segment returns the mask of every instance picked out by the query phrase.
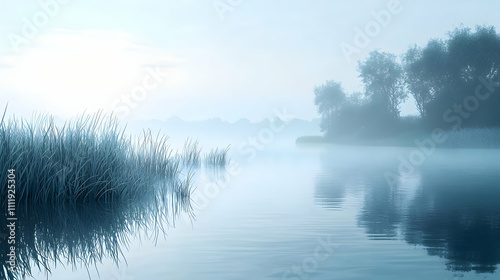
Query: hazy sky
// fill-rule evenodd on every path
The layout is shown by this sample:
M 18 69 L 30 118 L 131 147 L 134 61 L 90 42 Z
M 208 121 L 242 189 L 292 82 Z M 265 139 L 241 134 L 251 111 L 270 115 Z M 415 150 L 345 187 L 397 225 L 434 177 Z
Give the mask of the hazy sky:
M 313 88 L 329 79 L 340 80 L 348 91 L 361 89 L 357 74 L 357 60 L 365 58 L 371 50 L 379 49 L 400 55 L 412 44 L 424 44 L 431 38 L 444 37 L 448 31 L 460 26 L 473 27 L 479 24 L 494 25 L 500 32 L 500 1 L 401 1 L 239 0 L 125 1 L 41 0 L 37 1 L 0 1 L 0 107 L 9 102 L 9 112 L 29 116 L 33 111 L 48 112 L 61 117 L 67 117 L 84 111 L 91 112 L 99 109 L 114 110 L 127 119 L 165 119 L 175 115 L 187 120 L 197 120 L 216 117 L 231 121 L 241 118 L 256 120 L 273 116 L 275 109 L 285 110 L 299 118 L 309 119 L 318 117 L 313 102 Z M 412 102 L 403 105 L 403 113 L 416 113 Z M 354 41 L 360 30 L 369 31 L 365 40 Z M 349 45 L 356 53 L 346 56 L 342 49 Z

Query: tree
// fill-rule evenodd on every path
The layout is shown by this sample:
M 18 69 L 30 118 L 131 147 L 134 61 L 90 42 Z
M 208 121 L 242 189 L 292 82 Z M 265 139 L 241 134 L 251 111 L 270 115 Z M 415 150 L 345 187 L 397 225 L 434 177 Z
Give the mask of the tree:
M 403 132 L 415 129 L 473 127 L 500 127 L 500 46 L 500 36 L 493 27 L 479 26 L 473 31 L 468 28 L 460 28 L 450 32 L 448 39 L 432 39 L 423 47 L 412 46 L 403 56 L 401 65 L 394 54 L 378 51 L 371 52 L 366 60 L 359 63 L 360 76 L 364 85 L 363 99 L 358 94 L 346 94 L 339 82 L 329 81 L 315 89 L 315 103 L 322 118 L 321 129 L 326 132 L 326 136 L 368 138 L 395 136 Z M 408 98 L 408 93 L 412 93 L 421 116 L 420 120 L 400 119 L 400 105 Z
M 403 69 L 396 60 L 396 56 L 392 54 L 378 51 L 373 51 L 369 54 L 369 58 L 363 62 L 360 62 L 359 66 L 360 76 L 365 86 L 365 94 L 372 104 L 380 107 L 380 114 L 386 113 L 394 119 L 398 119 L 400 111 L 399 108 L 400 104 L 407 99 L 407 93 L 404 89 L 404 74 Z
M 321 115 L 321 131 L 328 131 L 332 126 L 335 115 L 340 109 L 346 100 L 347 96 L 341 84 L 332 80 L 329 80 L 324 84 L 315 88 L 314 90 L 315 98 L 315 104 L 318 108 L 318 111 Z
M 473 34 L 469 28 L 456 29 L 450 33 L 450 38 L 447 43 L 448 53 L 450 63 L 449 68 L 455 78 L 454 82 L 468 83 L 466 82 L 476 81 L 478 76 L 488 79 L 493 78 L 498 78 L 499 74 L 500 60 L 500 38 L 493 27 L 478 26 Z
M 459 28 L 449 33 L 449 37 L 442 48 L 445 57 L 444 70 L 440 72 L 434 72 L 432 65 L 424 67 L 425 71 L 436 79 L 435 83 L 440 86 L 431 101 L 426 104 L 426 115 L 432 122 L 434 126 L 443 126 L 458 125 L 462 127 L 473 127 L 500 126 L 500 96 L 493 93 L 495 87 L 491 87 L 500 81 L 500 37 L 496 32 L 494 27 L 477 26 L 474 32 L 468 28 Z M 488 89 L 491 93 L 486 100 L 479 100 L 476 96 L 476 89 L 481 86 L 485 87 L 485 83 L 489 85 Z M 426 59 L 435 63 L 435 58 Z M 423 51 L 430 51 L 428 46 Z
M 446 70 L 447 56 L 445 43 L 439 40 L 431 40 L 424 49 L 416 46 L 411 47 L 406 53 L 403 58 L 405 74 L 405 81 L 408 88 L 415 100 L 416 105 L 421 117 L 425 119 L 427 115 L 428 104 L 433 100 L 436 95 L 442 91 L 447 79 Z

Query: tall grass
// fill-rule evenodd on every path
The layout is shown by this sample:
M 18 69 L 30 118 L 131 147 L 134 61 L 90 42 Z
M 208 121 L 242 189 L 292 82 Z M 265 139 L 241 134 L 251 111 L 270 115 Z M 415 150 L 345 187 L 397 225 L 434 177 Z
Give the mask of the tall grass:
M 125 128 L 121 128 L 115 117 L 99 113 L 89 116 L 81 116 L 60 126 L 55 125 L 53 117 L 42 115 L 36 115 L 29 121 L 20 118 L 2 119 L 0 126 L 0 174 L 14 168 L 17 181 L 16 194 L 17 203 L 53 203 L 71 201 L 75 202 L 98 201 L 114 201 L 133 200 L 144 193 L 155 192 L 153 185 L 166 180 L 178 180 L 178 176 L 181 172 L 181 166 L 167 143 L 168 138 L 159 134 L 155 135 L 146 130 L 142 136 L 134 138 L 125 135 Z M 199 159 L 198 142 L 191 142 L 185 148 L 185 164 L 195 164 Z M 2 195 L 0 201 L 5 202 L 7 195 Z M 6 192 L 5 186 L 1 191 Z
M 58 264 L 68 264 L 75 268 L 79 264 L 89 267 L 109 257 L 118 264 L 122 246 L 127 247 L 129 234 L 153 229 L 154 239 L 167 226 L 174 225 L 176 217 L 183 213 L 193 216 L 191 201 L 194 174 L 191 168 L 201 166 L 202 156 L 198 141 L 187 140 L 181 153 L 174 153 L 164 135 L 146 130 L 138 137 L 127 136 L 115 117 L 100 113 L 81 116 L 57 126 L 54 118 L 46 115 L 36 115 L 30 120 L 13 117 L 7 120 L 4 113 L 0 121 L 0 177 L 2 181 L 0 195 L 0 207 L 6 209 L 8 204 L 6 170 L 15 169 L 16 191 L 16 217 L 23 222 L 17 227 L 16 251 L 18 255 L 19 273 L 14 274 L 7 271 L 6 266 L 8 242 L 0 237 L 0 259 L 4 263 L 0 278 L 11 279 L 23 278 L 30 275 L 34 266 L 49 271 Z M 215 149 L 206 156 L 205 160 L 219 166 L 227 164 L 227 150 Z M 6 217 L 0 217 L 0 222 L 6 224 Z
M 199 167 L 201 163 L 201 147 L 199 147 L 199 142 L 191 139 L 187 139 L 184 145 L 182 152 L 179 157 L 184 166 L 186 166 Z
M 212 149 L 209 153 L 205 155 L 204 161 L 205 165 L 215 167 L 226 167 L 229 162 L 228 152 L 231 146 L 227 146 L 224 150 L 218 148 L 214 149 Z

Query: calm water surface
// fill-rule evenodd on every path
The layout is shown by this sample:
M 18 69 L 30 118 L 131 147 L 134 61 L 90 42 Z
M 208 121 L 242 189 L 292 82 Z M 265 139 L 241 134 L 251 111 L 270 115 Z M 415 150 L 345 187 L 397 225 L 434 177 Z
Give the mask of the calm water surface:
M 296 147 L 261 151 L 251 160 L 245 155 L 234 155 L 240 164 L 240 172 L 234 175 L 226 174 L 224 184 L 208 170 L 196 178 L 197 205 L 194 209 L 195 220 L 184 214 L 176 221 L 175 228 L 166 229 L 167 238 L 161 234 L 157 237 L 132 231 L 123 239 L 116 239 L 123 254 L 117 267 L 110 257 L 104 257 L 101 264 L 87 268 L 57 265 L 49 279 L 97 279 L 233 279 L 500 279 L 497 266 L 500 262 L 500 150 L 437 150 L 417 166 L 405 166 L 398 171 L 402 158 L 407 158 L 413 150 L 409 148 L 326 146 L 322 147 Z M 33 274 L 36 279 L 45 279 L 45 274 L 34 269 Z

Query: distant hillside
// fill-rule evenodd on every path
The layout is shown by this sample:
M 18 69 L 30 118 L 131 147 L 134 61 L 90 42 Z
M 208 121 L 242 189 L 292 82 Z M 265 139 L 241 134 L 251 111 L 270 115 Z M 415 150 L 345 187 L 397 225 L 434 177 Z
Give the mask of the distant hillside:
M 234 144 L 252 137 L 258 137 L 260 133 L 266 133 L 272 130 L 273 136 L 273 142 L 284 141 L 293 143 L 297 137 L 305 135 L 320 135 L 319 124 L 321 120 L 315 119 L 310 121 L 299 119 L 295 119 L 285 122 L 278 119 L 265 119 L 259 122 L 253 122 L 244 118 L 234 122 L 229 122 L 216 118 L 200 121 L 185 121 L 177 117 L 172 117 L 166 120 L 135 121 L 128 123 L 128 131 L 135 134 L 141 133 L 143 129 L 150 129 L 154 131 L 161 131 L 167 135 L 171 136 L 171 140 L 175 143 L 179 141 L 184 141 L 187 137 L 208 141 L 223 141 Z

